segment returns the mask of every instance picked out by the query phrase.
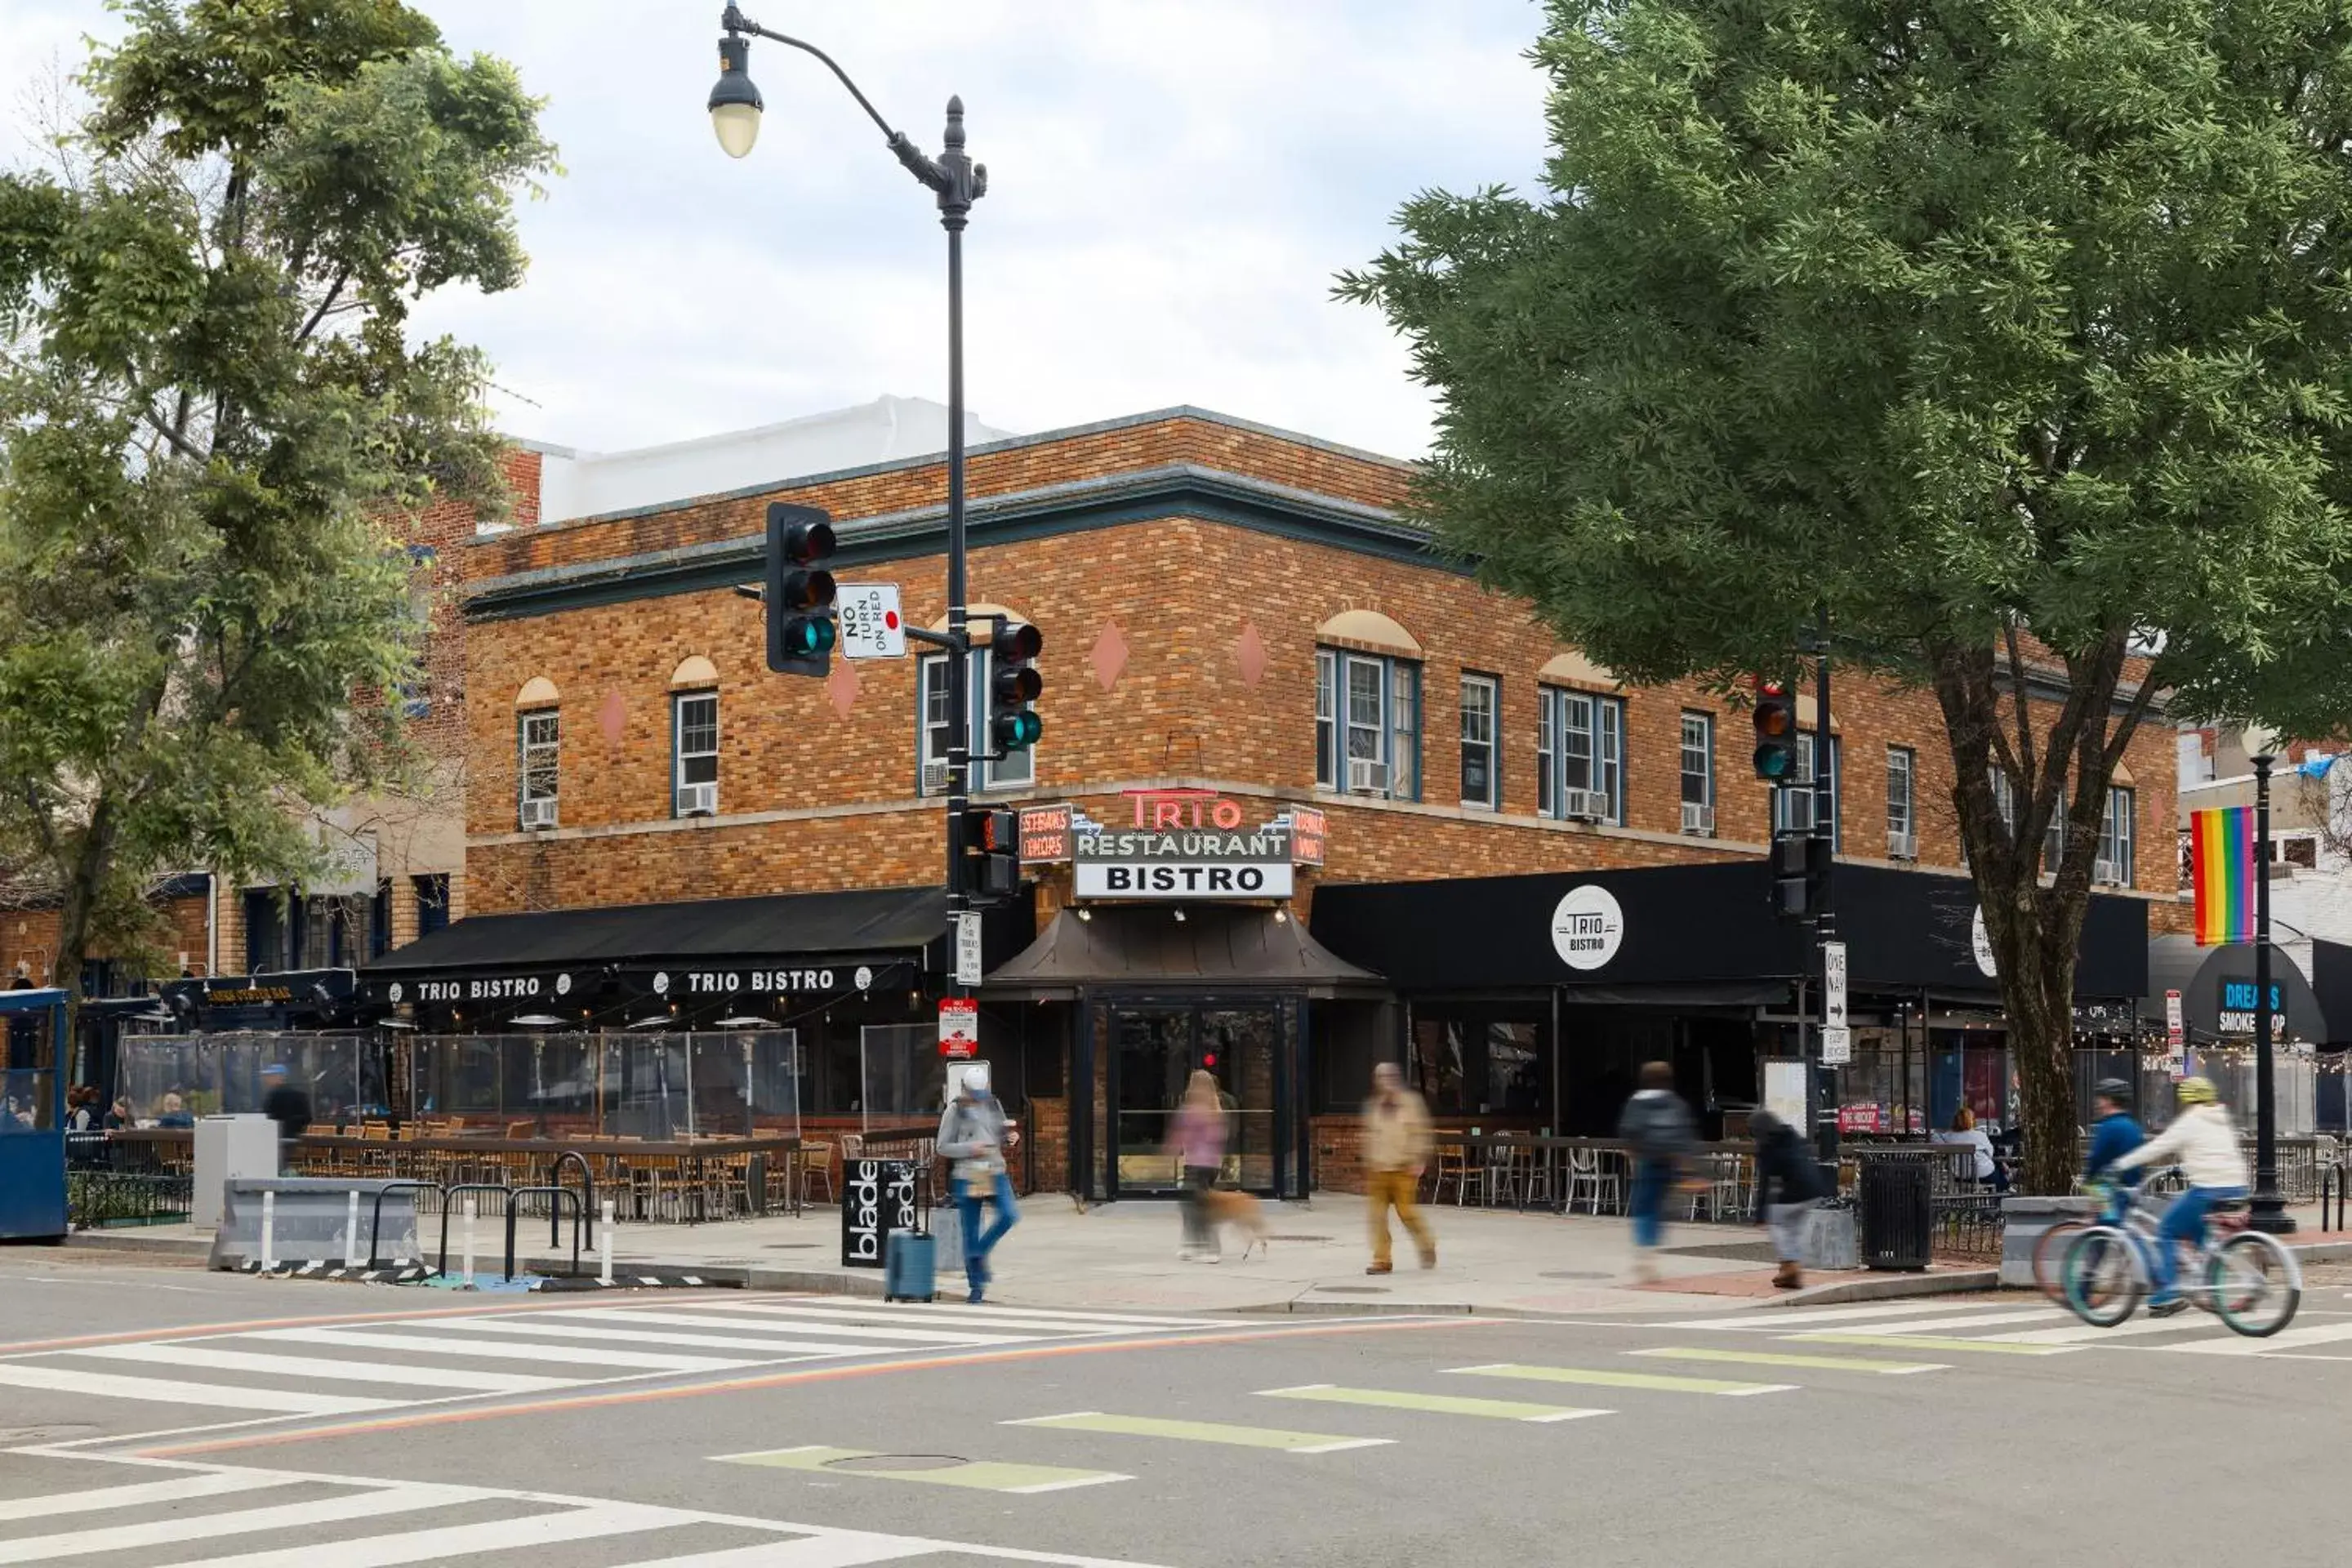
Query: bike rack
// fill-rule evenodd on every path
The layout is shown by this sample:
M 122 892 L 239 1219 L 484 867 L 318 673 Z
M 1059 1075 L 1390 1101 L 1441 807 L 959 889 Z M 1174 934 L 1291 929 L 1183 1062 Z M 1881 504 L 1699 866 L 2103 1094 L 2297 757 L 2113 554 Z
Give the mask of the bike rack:
M 450 1218 L 457 1206 L 456 1201 L 459 1194 L 472 1193 L 494 1193 L 507 1194 L 514 1191 L 502 1184 L 480 1183 L 455 1184 L 444 1189 L 442 1215 L 443 1219 L 437 1272 L 446 1279 L 447 1274 L 448 1245 Z M 512 1256 L 511 1227 L 509 1223 L 509 1264 Z M 511 1204 L 508 1210 L 511 1216 Z
M 506 1249 L 504 1262 L 504 1278 L 510 1280 L 515 1277 L 516 1236 L 520 1197 L 527 1194 L 547 1194 L 553 1200 L 570 1200 L 573 1205 L 572 1252 L 569 1278 L 578 1277 L 581 1248 L 581 1234 L 585 1213 L 580 1194 L 571 1188 L 549 1184 L 508 1189 L 509 1200 L 506 1216 Z M 561 1201 L 551 1202 L 551 1246 L 556 1245 L 556 1236 L 561 1215 Z
M 446 1260 L 446 1191 L 437 1183 L 414 1179 L 394 1179 L 387 1182 L 379 1189 L 373 1206 L 369 1231 L 370 1246 L 366 1266 L 370 1270 L 378 1267 L 381 1215 L 384 1196 L 392 1191 L 429 1189 L 444 1193 L 445 1241 L 444 1249 Z
M 588 1247 L 595 1247 L 595 1228 L 597 1210 L 594 1180 L 592 1169 L 583 1155 L 573 1150 L 562 1151 L 551 1163 L 546 1182 L 551 1185 L 560 1185 L 560 1173 L 567 1163 L 576 1163 L 581 1171 L 585 1190 L 579 1212 L 584 1219 Z M 551 1207 L 551 1247 L 559 1245 L 560 1208 Z

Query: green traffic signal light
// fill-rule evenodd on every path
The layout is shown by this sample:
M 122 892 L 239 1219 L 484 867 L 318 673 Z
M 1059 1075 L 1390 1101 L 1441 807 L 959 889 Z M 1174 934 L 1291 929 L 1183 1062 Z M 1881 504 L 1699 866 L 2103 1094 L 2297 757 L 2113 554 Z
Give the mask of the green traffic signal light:
M 783 629 L 782 637 L 787 651 L 793 658 L 808 658 L 829 653 L 836 644 L 835 624 L 828 617 L 799 617 L 789 622 Z
M 999 714 L 995 720 L 992 736 L 998 751 L 1009 752 L 1026 749 L 1034 745 L 1042 735 L 1042 721 L 1034 712 L 1024 710 Z

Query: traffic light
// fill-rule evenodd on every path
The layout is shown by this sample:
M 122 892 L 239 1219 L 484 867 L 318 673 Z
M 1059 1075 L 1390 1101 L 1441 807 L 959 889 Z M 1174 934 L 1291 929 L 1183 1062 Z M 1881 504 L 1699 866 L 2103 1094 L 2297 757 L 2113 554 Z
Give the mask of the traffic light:
M 1042 677 L 1033 665 L 1042 648 L 1042 634 L 1032 625 L 1012 626 L 1005 617 L 996 616 L 992 629 L 989 735 L 994 752 L 1003 755 L 1034 747 L 1042 734 L 1042 721 L 1030 708 L 1042 693 Z
M 1822 910 L 1824 886 L 1834 852 L 1833 841 L 1826 837 L 1805 834 L 1780 834 L 1774 837 L 1769 848 L 1775 912 L 1789 919 L 1811 919 Z
M 824 678 L 831 672 L 831 654 L 837 639 L 835 578 L 822 564 L 835 552 L 835 537 L 826 511 L 814 508 L 772 501 L 767 508 L 766 589 L 767 663 L 772 672 Z
M 1777 784 L 1795 782 L 1797 720 L 1795 700 L 1786 681 L 1758 675 L 1754 679 L 1755 700 L 1753 721 L 1758 742 L 1753 756 L 1756 777 Z
M 1021 868 L 1018 839 L 1019 813 L 1010 810 L 971 808 L 966 811 L 963 841 L 966 851 L 975 857 L 976 871 L 971 879 L 973 897 L 989 900 L 1009 899 L 1018 894 Z

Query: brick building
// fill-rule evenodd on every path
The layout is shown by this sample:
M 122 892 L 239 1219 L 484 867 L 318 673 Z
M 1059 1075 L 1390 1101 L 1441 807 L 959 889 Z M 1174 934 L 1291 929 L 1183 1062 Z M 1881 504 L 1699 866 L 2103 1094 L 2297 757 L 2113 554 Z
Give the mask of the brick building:
M 1434 552 L 1401 514 L 1408 465 L 1184 407 L 978 446 L 970 455 L 971 599 L 1045 633 L 1042 744 L 976 771 L 991 805 L 1073 805 L 1081 847 L 1190 824 L 1278 835 L 1288 896 L 1082 900 L 1072 864 L 1033 863 L 1024 899 L 991 917 L 982 1048 L 1034 1122 L 1033 1181 L 1115 1194 L 1168 1184 L 1157 1145 L 1183 1074 L 1205 1062 L 1234 1100 L 1243 1179 L 1276 1191 L 1347 1179 L 1349 1113 L 1372 1057 L 1402 1048 L 1444 1117 L 1588 1130 L 1613 1116 L 1619 1080 L 1645 1055 L 1670 1056 L 1711 1116 L 1767 1098 L 1765 1062 L 1789 1054 L 1802 945 L 1766 911 L 1764 856 L 1772 828 L 1811 820 L 1812 794 L 1754 782 L 1745 710 L 1697 684 L 1630 689 Z M 761 608 L 732 590 L 758 578 L 765 503 L 786 499 L 834 515 L 842 581 L 898 583 L 910 623 L 943 626 L 944 469 L 934 453 L 474 536 L 464 541 L 465 921 L 371 967 L 369 994 L 435 1030 L 497 1031 L 554 1006 L 574 1029 L 769 1024 L 792 1030 L 793 1094 L 813 1127 L 936 1113 L 933 1011 L 946 954 L 939 934 L 946 673 L 935 658 L 840 662 L 823 683 L 767 673 Z M 1898 1115 L 2001 1092 L 1936 1035 L 1981 1022 L 1991 987 L 1973 959 L 1940 722 L 1931 695 L 1845 680 L 1837 688 L 1832 818 L 1856 904 L 1857 1053 L 1844 1097 Z M 2175 900 L 2173 743 L 2153 726 L 2132 750 L 2103 838 L 2097 942 L 2122 956 Z M 1569 959 L 1557 912 L 1579 888 L 1599 888 L 1620 925 L 1598 965 Z M 2088 962 L 2088 995 L 2137 997 L 2139 974 Z M 1667 952 L 1667 927 L 1709 933 L 1706 951 Z M 527 518 L 535 458 L 517 459 Z

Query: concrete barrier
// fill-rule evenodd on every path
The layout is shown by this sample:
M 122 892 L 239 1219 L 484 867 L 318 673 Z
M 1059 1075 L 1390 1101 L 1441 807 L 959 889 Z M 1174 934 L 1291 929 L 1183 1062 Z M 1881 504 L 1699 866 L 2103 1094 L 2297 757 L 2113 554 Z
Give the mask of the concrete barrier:
M 343 1266 L 353 1248 L 364 1258 L 370 1250 L 369 1226 L 379 1193 L 383 1194 L 380 1233 L 374 1239 L 376 1255 L 382 1259 L 415 1259 L 424 1256 L 415 1200 L 416 1189 L 376 1178 L 230 1178 L 221 1184 L 221 1214 L 208 1261 L 215 1269 L 236 1269 L 262 1261 L 264 1197 L 270 1207 L 269 1261 L 277 1264 Z M 359 1236 L 350 1235 L 351 1196 L 358 1194 Z
M 2003 1287 L 2034 1287 L 2032 1262 L 2035 1248 L 2043 1235 L 2055 1225 L 2074 1218 L 2095 1216 L 2099 1209 L 2095 1200 L 2087 1196 L 2014 1196 L 2004 1199 L 2001 1205 L 2004 1224 L 2000 1280 Z

